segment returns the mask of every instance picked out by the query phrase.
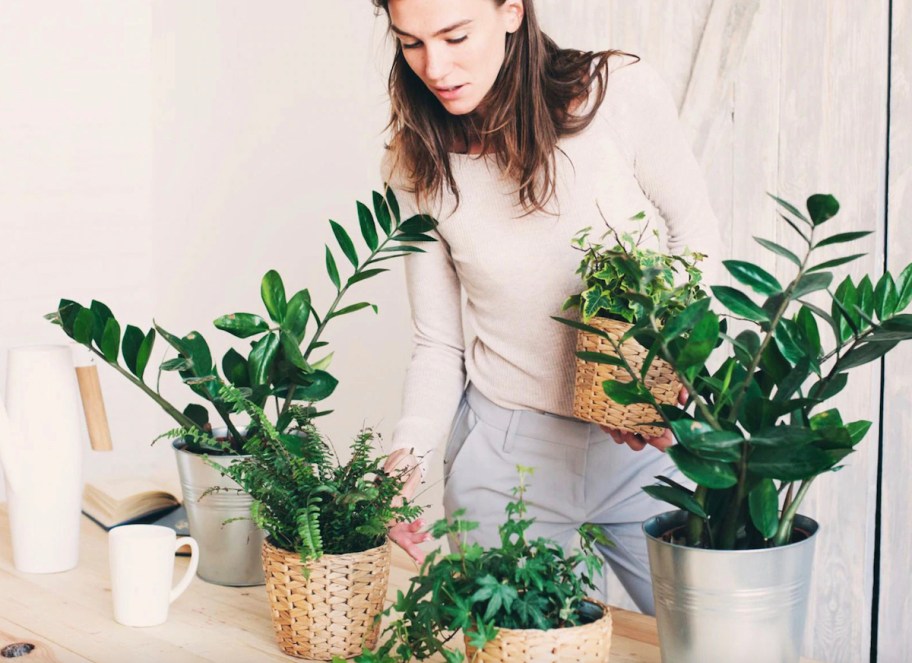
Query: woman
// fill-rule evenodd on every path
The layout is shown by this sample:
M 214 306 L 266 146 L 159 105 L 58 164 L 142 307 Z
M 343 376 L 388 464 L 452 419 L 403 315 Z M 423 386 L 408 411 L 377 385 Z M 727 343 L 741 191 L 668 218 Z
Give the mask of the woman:
M 403 415 L 395 429 L 387 468 L 415 467 L 404 494 L 412 495 L 432 452 L 447 440 L 444 460 L 446 513 L 465 508 L 467 518 L 481 523 L 471 536 L 484 546 L 498 543 L 497 529 L 517 479 L 516 464 L 536 469 L 527 496 L 534 532 L 569 546 L 576 529 L 585 521 L 599 524 L 614 544 L 600 550 L 642 612 L 654 612 L 641 522 L 665 508 L 640 490 L 658 474 L 675 474 L 664 450 L 672 442 L 669 435 L 647 440 L 571 419 L 575 332 L 551 320 L 568 296 L 579 291 L 579 253 L 571 247 L 571 237 L 585 226 L 599 227 L 603 217 L 617 230 L 631 228 L 631 217 L 654 204 L 666 222 L 655 246 L 679 253 L 687 247 L 717 258 L 718 231 L 698 166 L 680 131 L 675 105 L 660 78 L 636 57 L 617 52 L 589 53 L 560 49 L 539 29 L 531 0 L 373 0 L 386 14 L 398 45 L 389 83 L 392 111 L 390 148 L 384 163 L 384 178 L 398 191 L 404 215 L 421 211 L 438 218 L 437 241 L 405 261 L 416 345 L 404 389 Z M 427 538 L 420 521 L 394 527 L 389 536 L 418 561 L 424 556 L 416 545 Z

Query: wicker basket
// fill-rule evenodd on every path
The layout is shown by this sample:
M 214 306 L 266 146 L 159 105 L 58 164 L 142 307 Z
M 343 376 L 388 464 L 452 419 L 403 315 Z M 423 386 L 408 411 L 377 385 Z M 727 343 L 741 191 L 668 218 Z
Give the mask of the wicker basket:
M 381 613 L 386 595 L 390 569 L 390 544 L 388 539 L 383 545 L 363 552 L 335 555 L 328 554 L 306 564 L 310 575 L 304 578 L 300 554 L 277 548 L 266 541 L 262 547 L 266 584 L 278 645 L 285 654 L 315 660 L 331 660 L 334 655 L 349 658 L 361 654 L 363 647 L 373 648 L 376 644 L 380 623 L 374 618 Z
M 577 358 L 573 410 L 574 416 L 580 419 L 648 437 L 658 437 L 666 430 L 662 427 L 642 425 L 662 420 L 660 416 L 652 406 L 644 404 L 620 405 L 606 395 L 602 385 L 607 380 L 630 382 L 630 376 L 623 367 L 585 361 Z M 670 365 L 656 357 L 651 364 L 645 379 L 646 385 L 660 404 L 676 404 L 682 387 Z M 612 355 L 617 355 L 608 340 L 597 335 L 579 330 L 577 337 L 577 351 L 595 352 Z M 648 351 L 634 339 L 629 338 L 621 346 L 623 356 L 634 371 L 639 372 Z M 629 323 L 603 318 L 593 318 L 588 324 L 605 332 L 617 343 L 630 327 Z
M 547 630 L 527 629 L 499 629 L 495 639 L 487 643 L 480 652 L 471 646 L 465 637 L 466 660 L 481 663 L 605 663 L 609 662 L 612 625 L 610 610 L 606 605 L 593 599 L 585 599 L 603 612 L 602 616 L 593 622 L 580 626 Z

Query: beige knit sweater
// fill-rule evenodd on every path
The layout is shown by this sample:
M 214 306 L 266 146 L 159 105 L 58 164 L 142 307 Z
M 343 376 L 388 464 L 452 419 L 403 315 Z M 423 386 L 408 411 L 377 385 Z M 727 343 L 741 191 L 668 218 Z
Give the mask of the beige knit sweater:
M 571 246 L 571 239 L 580 229 L 592 225 L 595 238 L 605 229 L 599 210 L 616 230 L 637 229 L 643 224 L 629 219 L 643 210 L 660 234 L 653 247 L 681 253 L 686 247 L 709 255 L 704 265 L 705 282 L 717 283 L 721 246 L 718 224 L 710 205 L 701 172 L 681 129 L 675 104 L 663 80 L 647 63 L 618 62 L 609 76 L 605 99 L 592 123 L 581 133 L 561 140 L 557 164 L 556 214 L 522 215 L 515 184 L 502 177 L 492 157 L 452 154 L 451 159 L 461 198 L 459 206 L 453 213 L 454 197 L 446 193 L 439 208 L 420 210 L 438 218 L 437 242 L 420 245 L 427 251 L 404 258 L 414 332 L 414 348 L 404 388 L 402 415 L 393 433 L 393 449 L 409 448 L 421 459 L 423 472 L 434 451 L 445 441 L 467 380 L 475 384 L 485 396 L 502 407 L 571 415 L 573 387 L 575 331 L 552 320 L 567 297 L 582 290 L 580 278 L 576 273 L 582 254 Z M 415 199 L 387 156 L 383 166 L 384 179 L 396 189 L 404 217 L 417 212 Z

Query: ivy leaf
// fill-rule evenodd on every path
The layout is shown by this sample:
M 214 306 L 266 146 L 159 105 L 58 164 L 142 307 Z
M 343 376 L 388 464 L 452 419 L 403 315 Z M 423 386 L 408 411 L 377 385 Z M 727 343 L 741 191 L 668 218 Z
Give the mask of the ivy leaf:
M 759 294 L 766 295 L 773 295 L 782 292 L 782 287 L 776 278 L 760 267 L 748 262 L 733 260 L 727 260 L 722 263 L 737 281 L 750 287 Z

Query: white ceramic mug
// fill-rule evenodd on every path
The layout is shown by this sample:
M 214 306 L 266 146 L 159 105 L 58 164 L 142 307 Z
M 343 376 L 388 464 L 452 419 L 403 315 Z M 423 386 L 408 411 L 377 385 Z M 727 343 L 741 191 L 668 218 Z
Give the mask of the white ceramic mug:
M 170 605 L 188 587 L 197 569 L 199 558 L 199 549 L 196 540 L 190 537 L 177 538 L 173 529 L 152 525 L 127 525 L 112 529 L 108 535 L 111 583 L 115 621 L 128 626 L 154 626 L 166 622 Z M 191 549 L 190 563 L 184 575 L 176 586 L 172 588 L 175 551 L 180 547 L 188 544 Z

